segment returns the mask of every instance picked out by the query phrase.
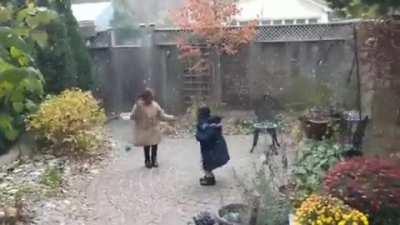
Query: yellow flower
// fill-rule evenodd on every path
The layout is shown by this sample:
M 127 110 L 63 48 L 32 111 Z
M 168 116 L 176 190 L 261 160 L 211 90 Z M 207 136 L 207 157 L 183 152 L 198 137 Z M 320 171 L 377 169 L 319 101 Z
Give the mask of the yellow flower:
M 295 220 L 297 225 L 359 225 L 369 225 L 368 223 L 367 216 L 360 212 L 351 208 L 343 203 L 341 200 L 335 198 L 323 196 L 317 196 L 313 195 L 306 199 L 297 210 Z

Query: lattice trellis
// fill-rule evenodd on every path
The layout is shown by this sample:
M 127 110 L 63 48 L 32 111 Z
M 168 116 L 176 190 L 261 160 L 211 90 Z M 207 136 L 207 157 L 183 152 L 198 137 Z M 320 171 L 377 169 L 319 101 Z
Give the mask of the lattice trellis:
M 256 42 L 266 42 L 289 41 L 302 41 L 325 40 L 333 40 L 337 39 L 342 40 L 353 39 L 353 25 L 349 23 L 344 24 L 342 23 L 340 24 L 317 24 L 295 25 L 271 26 L 267 26 L 259 27 L 256 38 Z
M 255 40 L 257 42 L 284 42 L 307 41 L 330 40 L 353 40 L 353 29 L 354 23 L 329 23 L 327 24 L 314 24 L 292 25 L 259 26 Z M 191 31 L 176 29 L 155 29 L 153 35 L 153 41 L 155 45 L 176 45 L 178 39 L 184 35 L 189 35 Z M 97 33 L 97 36 L 91 39 L 91 47 L 109 47 L 110 41 L 111 31 Z M 231 29 L 241 29 L 239 27 Z
M 305 41 L 328 40 L 349 40 L 353 38 L 353 23 L 329 23 L 327 24 L 313 24 L 295 25 L 263 26 L 259 26 L 255 41 L 258 42 L 282 42 Z M 160 45 L 172 45 L 176 44 L 176 40 L 184 33 L 188 33 L 190 32 L 177 29 L 156 29 L 154 35 L 155 44 Z

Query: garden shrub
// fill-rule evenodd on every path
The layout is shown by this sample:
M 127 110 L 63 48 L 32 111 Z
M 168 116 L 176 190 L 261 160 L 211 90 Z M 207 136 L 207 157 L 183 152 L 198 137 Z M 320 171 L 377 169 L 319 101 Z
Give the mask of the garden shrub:
M 320 192 L 322 188 L 323 179 L 327 171 L 333 166 L 340 160 L 342 159 L 342 154 L 344 150 L 340 145 L 329 140 L 323 141 L 309 141 L 304 144 L 302 148 L 298 150 L 298 154 L 300 154 L 295 164 L 293 171 L 294 181 L 296 190 L 292 200 L 294 200 L 294 205 L 296 206 L 305 199 L 312 193 Z
M 63 16 L 67 28 L 67 32 L 69 43 L 76 65 L 78 87 L 85 90 L 89 90 L 93 84 L 93 77 L 91 63 L 91 59 L 87 48 L 83 39 L 80 34 L 79 25 L 74 16 L 71 9 L 71 0 L 65 0 L 63 1 L 56 1 L 57 3 L 62 5 L 55 9 L 59 14 Z
M 50 43 L 49 47 L 39 52 L 38 57 L 39 61 L 39 65 L 48 83 L 48 90 L 53 93 L 58 93 L 64 89 L 76 86 L 84 90 L 89 90 L 93 85 L 93 75 L 90 56 L 84 41 L 79 32 L 79 25 L 72 13 L 70 0 L 57 1 L 45 0 L 37 0 L 38 4 L 52 9 L 58 13 L 59 19 L 45 27 L 47 28 L 49 35 Z
M 330 170 L 324 181 L 324 188 L 326 192 L 341 199 L 351 206 L 371 215 L 375 224 L 396 225 L 400 224 L 400 166 L 393 162 L 384 159 L 364 157 L 352 159 L 340 163 Z
M 9 2 L 4 3 L 0 1 L 0 106 L 0 154 L 4 152 L 10 144 L 16 140 L 23 129 L 25 115 L 35 110 L 38 103 L 44 93 L 43 88 L 44 81 L 41 71 L 37 69 L 33 50 L 33 46 L 41 48 L 47 45 L 47 32 L 42 28 L 55 19 L 57 16 L 53 11 L 42 8 L 41 10 L 31 4 L 27 5 L 21 5 L 17 8 Z
M 31 115 L 28 120 L 28 124 L 27 128 L 34 133 L 37 140 L 42 144 L 49 145 L 53 153 L 57 155 L 82 155 L 94 152 L 101 146 L 104 140 L 103 126 L 106 118 L 103 109 L 99 107 L 98 103 L 91 94 L 90 92 L 84 92 L 78 89 L 64 91 L 59 95 L 48 99 L 41 104 L 39 109 L 36 113 Z
M 367 225 L 369 224 L 367 216 L 361 212 L 350 207 L 346 205 L 340 200 L 336 198 L 324 196 L 312 195 L 306 199 L 296 211 L 295 220 L 295 225 L 357 225 Z
M 72 50 L 68 42 L 67 35 L 67 30 L 65 24 L 61 19 L 58 19 L 45 27 L 49 34 L 49 45 L 45 48 L 41 48 L 37 49 L 37 58 L 38 66 L 41 70 L 44 76 L 46 83 L 46 92 L 55 94 L 59 93 L 63 90 L 77 86 L 76 64 L 72 54 Z

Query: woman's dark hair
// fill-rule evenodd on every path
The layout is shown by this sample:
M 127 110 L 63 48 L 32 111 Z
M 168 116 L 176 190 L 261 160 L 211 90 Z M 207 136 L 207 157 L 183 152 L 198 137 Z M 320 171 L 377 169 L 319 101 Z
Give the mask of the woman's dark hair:
M 143 100 L 146 105 L 149 105 L 153 102 L 154 98 L 154 94 L 152 90 L 148 88 L 146 88 L 139 97 Z
M 211 111 L 209 107 L 207 106 L 203 106 L 198 109 L 197 116 L 198 122 L 200 122 L 204 120 L 209 118 L 210 116 Z

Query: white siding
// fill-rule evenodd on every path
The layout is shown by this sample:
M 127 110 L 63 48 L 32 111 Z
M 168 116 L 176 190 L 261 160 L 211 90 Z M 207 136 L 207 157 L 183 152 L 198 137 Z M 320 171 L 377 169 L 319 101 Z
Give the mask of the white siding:
M 308 21 L 310 19 L 317 19 L 319 23 L 324 23 L 328 22 L 328 13 L 330 9 L 319 2 L 315 3 L 311 0 L 243 0 L 238 4 L 241 11 L 240 15 L 235 18 L 239 21 L 246 21 L 253 20 L 257 19 L 261 21 L 274 21 L 281 20 L 283 21 L 300 20 L 304 19 Z

